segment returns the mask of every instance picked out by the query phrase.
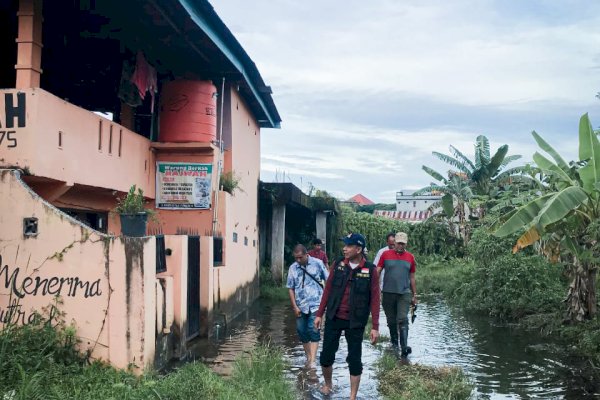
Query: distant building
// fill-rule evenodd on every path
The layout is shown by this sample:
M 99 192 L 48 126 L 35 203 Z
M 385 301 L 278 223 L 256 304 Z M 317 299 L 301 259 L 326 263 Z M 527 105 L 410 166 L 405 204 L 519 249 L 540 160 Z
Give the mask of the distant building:
M 350 202 L 355 203 L 359 205 L 360 206 L 371 205 L 375 204 L 375 203 L 361 194 L 356 194 L 356 195 L 352 197 L 347 201 Z
M 396 211 L 401 212 L 408 212 L 427 211 L 430 206 L 434 203 L 440 201 L 442 197 L 440 194 L 436 194 L 414 195 L 415 190 L 402 190 L 396 193 Z
M 435 203 L 441 200 L 442 196 L 438 194 L 414 195 L 414 190 L 403 190 L 396 193 L 396 211 L 382 210 L 375 210 L 374 215 L 397 220 L 413 223 L 421 222 L 430 217 L 434 213 L 429 208 Z

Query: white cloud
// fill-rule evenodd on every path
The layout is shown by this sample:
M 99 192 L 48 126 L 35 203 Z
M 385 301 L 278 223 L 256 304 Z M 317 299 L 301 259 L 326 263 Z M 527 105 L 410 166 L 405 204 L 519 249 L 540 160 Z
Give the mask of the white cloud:
M 447 153 L 449 143 L 472 157 L 474 137 L 483 133 L 490 139 L 492 151 L 507 142 L 511 154 L 522 154 L 527 162 L 537 147 L 529 132 L 535 128 L 567 158 L 577 154 L 576 117 L 586 111 L 594 112 L 600 105 L 593 97 L 600 89 L 600 3 L 575 0 L 568 3 L 534 1 L 533 3 L 507 0 L 429 0 L 417 1 L 375 0 L 368 2 L 353 0 L 339 1 L 253 0 L 251 7 L 246 0 L 219 0 L 212 4 L 255 62 L 266 82 L 273 87 L 275 100 L 284 121 L 281 131 L 262 130 L 262 179 L 271 179 L 286 172 L 295 184 L 306 187 L 308 180 L 318 188 L 348 197 L 360 192 L 375 201 L 393 202 L 396 190 L 420 188 L 431 180 L 420 168 L 424 164 L 443 170 L 447 167 L 430 155 L 432 151 Z

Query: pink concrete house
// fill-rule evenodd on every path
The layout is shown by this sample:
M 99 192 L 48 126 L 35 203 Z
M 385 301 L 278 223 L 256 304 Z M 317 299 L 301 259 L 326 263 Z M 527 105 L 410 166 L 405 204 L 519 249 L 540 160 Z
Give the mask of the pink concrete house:
M 280 118 L 270 92 L 250 58 L 206 0 L 65 1 L 19 0 L 0 3 L 0 48 L 5 50 L 0 62 L 0 297 L 0 325 L 27 322 L 31 315 L 60 297 L 67 321 L 76 325 L 84 347 L 91 349 L 93 355 L 123 368 L 132 362 L 140 368 L 182 355 L 189 339 L 209 333 L 215 318 L 230 320 L 258 296 L 258 191 L 261 128 L 279 128 Z M 117 201 L 133 184 L 142 189 L 159 220 L 149 225 L 150 236 L 135 238 L 122 237 L 119 216 L 113 212 Z M 233 195 L 220 189 L 221 176 L 230 172 L 240 182 Z

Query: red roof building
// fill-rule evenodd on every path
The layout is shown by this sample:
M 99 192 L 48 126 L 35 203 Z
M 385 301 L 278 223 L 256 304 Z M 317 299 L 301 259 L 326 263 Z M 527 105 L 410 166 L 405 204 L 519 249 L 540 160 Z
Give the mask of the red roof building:
M 375 203 L 361 194 L 357 194 L 349 199 L 350 200 L 347 201 L 356 203 L 361 206 L 370 205 L 376 204 Z

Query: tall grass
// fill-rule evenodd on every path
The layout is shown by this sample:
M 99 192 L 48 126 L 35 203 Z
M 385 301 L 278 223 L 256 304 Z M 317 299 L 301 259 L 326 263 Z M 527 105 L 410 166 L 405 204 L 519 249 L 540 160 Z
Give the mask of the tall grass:
M 378 368 L 379 388 L 385 399 L 392 400 L 461 400 L 468 399 L 473 389 L 473 385 L 459 367 L 432 367 L 415 364 L 409 365 L 401 364 L 395 355 L 384 353 L 378 361 Z
M 273 279 L 270 268 L 267 266 L 262 266 L 260 269 L 260 297 L 265 300 L 276 301 L 276 302 L 289 301 L 289 294 L 288 289 L 286 286 L 276 282 Z
M 171 400 L 214 399 L 220 400 L 285 399 L 294 398 L 293 386 L 286 380 L 284 372 L 285 366 L 282 353 L 278 348 L 262 346 L 236 360 L 231 378 L 222 378 L 200 363 L 188 364 L 164 377 L 160 377 L 150 372 L 139 377 L 128 371 L 119 370 L 100 362 L 92 361 L 77 351 L 75 331 L 53 321 L 40 318 L 36 323 L 25 326 L 10 326 L 0 332 L 0 399 L 20 400 L 55 399 L 78 399 L 87 400 L 116 399 L 139 400 L 156 399 Z

